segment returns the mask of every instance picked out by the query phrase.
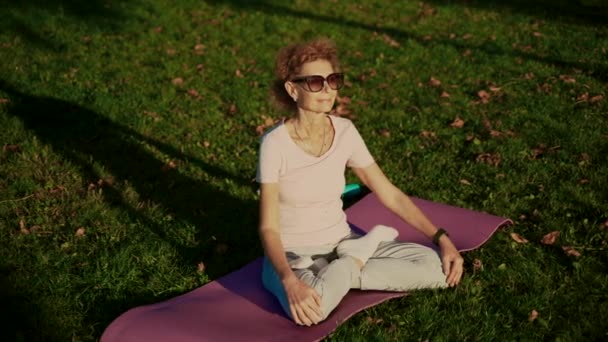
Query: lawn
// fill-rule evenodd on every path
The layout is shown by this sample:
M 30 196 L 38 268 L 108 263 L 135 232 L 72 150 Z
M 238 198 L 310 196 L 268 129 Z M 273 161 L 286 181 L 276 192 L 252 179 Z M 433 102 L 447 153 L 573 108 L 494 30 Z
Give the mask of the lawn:
M 420 291 L 361 312 L 339 327 L 327 341 L 600 340 L 608 337 L 608 5 L 602 0 L 556 1 L 305 1 L 155 0 L 115 1 L 35 0 L 19 2 L 0 0 L 0 292 L 0 304 L 7 316 L 0 323 L 6 341 L 95 341 L 112 320 L 131 307 L 157 302 L 192 290 L 239 268 L 263 254 L 257 236 L 256 160 L 260 131 L 287 114 L 274 109 L 267 99 L 273 76 L 273 59 L 280 46 L 324 35 L 336 40 L 347 79 L 336 114 L 352 118 L 382 169 L 394 183 L 410 195 L 511 218 L 515 224 L 498 232 L 481 248 L 465 254 L 465 276 L 459 288 L 442 291 Z

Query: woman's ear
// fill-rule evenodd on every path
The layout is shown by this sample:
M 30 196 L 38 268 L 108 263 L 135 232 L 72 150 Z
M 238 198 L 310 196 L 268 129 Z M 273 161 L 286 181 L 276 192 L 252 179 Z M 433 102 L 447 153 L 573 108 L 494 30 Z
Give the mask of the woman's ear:
M 290 97 L 295 101 L 297 101 L 298 96 L 297 91 L 293 83 L 289 81 L 286 81 L 284 84 L 285 89 Z

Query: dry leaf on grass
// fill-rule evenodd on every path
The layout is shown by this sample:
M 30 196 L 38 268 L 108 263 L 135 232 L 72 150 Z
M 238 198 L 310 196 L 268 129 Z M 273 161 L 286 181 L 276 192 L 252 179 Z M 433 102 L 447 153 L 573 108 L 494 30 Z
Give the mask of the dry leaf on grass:
M 538 316 L 538 312 L 536 310 L 532 310 L 529 315 L 528 320 L 531 322 L 535 320 Z
M 179 77 L 178 77 L 176 78 L 175 78 L 171 81 L 173 85 L 177 86 L 181 86 L 184 82 L 183 78 Z
M 581 253 L 572 247 L 568 246 L 562 246 L 563 251 L 567 254 L 565 255 L 579 257 L 581 256 Z
M 456 128 L 462 128 L 464 124 L 464 121 L 458 117 L 456 117 L 454 121 L 450 124 L 451 127 Z
M 175 161 L 171 160 L 165 164 L 161 167 L 161 171 L 166 172 L 173 169 L 177 168 L 177 165 Z
M 30 232 L 27 228 L 23 219 L 22 218 L 19 222 L 19 227 L 20 233 L 25 234 L 29 234 Z
M 197 90 L 194 89 L 190 89 L 187 91 L 188 95 L 189 95 L 195 98 L 198 98 L 199 96 L 199 94 Z
M 524 244 L 529 242 L 528 240 L 524 238 L 520 235 L 517 233 L 511 233 L 510 235 L 512 239 L 518 243 Z
M 542 240 L 541 238 L 541 243 L 547 245 L 553 245 L 559 237 L 561 233 L 560 231 L 553 231 L 543 236 Z
M 2 150 L 5 152 L 20 152 L 21 148 L 20 149 L 20 145 L 14 144 L 4 144 Z
M 383 34 L 382 39 L 383 37 L 384 42 L 388 44 L 389 46 L 394 47 L 399 47 L 401 46 L 399 42 L 396 41 L 392 38 L 386 34 Z
M 438 87 L 441 86 L 442 82 L 439 80 L 433 77 L 431 77 L 429 81 L 429 85 L 434 87 Z
M 421 130 L 420 136 L 427 138 L 434 138 L 436 137 L 436 133 L 430 131 L 424 130 L 422 132 Z
M 561 80 L 565 83 L 576 83 L 576 79 L 573 77 L 569 75 L 560 75 L 559 78 Z
M 84 236 L 86 232 L 85 228 L 81 227 L 76 230 L 75 235 L 77 237 L 82 237 Z
M 382 135 L 384 137 L 390 137 L 390 131 L 387 129 L 385 128 L 380 130 L 380 135 Z
M 205 271 L 205 264 L 203 262 L 199 262 L 197 265 L 197 272 L 201 273 Z
M 479 162 L 483 163 L 496 167 L 498 167 L 501 162 L 501 157 L 497 153 L 491 154 L 493 153 L 481 153 L 476 157 L 476 161 Z
M 442 91 L 441 95 L 440 93 L 440 98 L 450 98 L 451 96 L 448 92 L 444 91 Z
M 479 90 L 477 94 L 480 99 L 481 103 L 485 103 L 484 104 L 488 103 L 491 96 L 488 92 L 484 90 Z
M 483 269 L 483 265 L 481 260 L 479 259 L 475 259 L 473 263 L 473 269 L 475 272 Z
M 471 184 L 468 180 L 464 179 L 460 179 L 459 182 L 460 184 L 467 185 L 471 185 Z

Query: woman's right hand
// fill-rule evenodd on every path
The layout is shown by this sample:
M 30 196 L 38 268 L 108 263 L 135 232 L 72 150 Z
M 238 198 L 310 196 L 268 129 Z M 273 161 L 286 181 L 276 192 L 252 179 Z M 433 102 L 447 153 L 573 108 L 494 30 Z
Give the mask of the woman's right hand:
M 319 323 L 322 319 L 321 302 L 321 298 L 317 292 L 312 288 L 295 276 L 295 274 L 292 274 L 282 282 L 287 296 L 292 317 L 297 324 L 309 326 Z

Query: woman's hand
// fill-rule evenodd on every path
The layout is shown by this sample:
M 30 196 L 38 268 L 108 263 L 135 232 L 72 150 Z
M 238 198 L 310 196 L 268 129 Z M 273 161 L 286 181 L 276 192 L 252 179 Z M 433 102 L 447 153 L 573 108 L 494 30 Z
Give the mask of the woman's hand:
M 448 237 L 444 235 L 439 240 L 439 244 L 441 251 L 441 256 L 443 271 L 446 276 L 446 282 L 448 285 L 448 287 L 453 287 L 459 284 L 461 278 L 463 273 L 463 265 L 464 261 L 459 252 Z
M 297 324 L 309 326 L 319 323 L 322 319 L 321 304 L 321 299 L 319 295 L 315 290 L 299 279 L 294 275 L 282 281 L 287 296 L 292 317 Z

